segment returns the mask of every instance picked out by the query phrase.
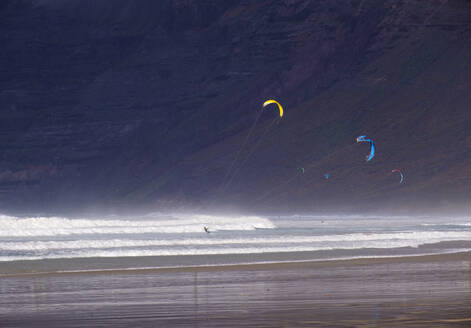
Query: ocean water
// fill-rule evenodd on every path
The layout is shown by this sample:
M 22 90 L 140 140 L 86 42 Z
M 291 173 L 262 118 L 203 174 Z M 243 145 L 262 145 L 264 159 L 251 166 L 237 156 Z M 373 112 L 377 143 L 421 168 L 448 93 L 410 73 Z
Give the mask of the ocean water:
M 415 255 L 458 252 L 471 249 L 471 217 L 351 216 L 255 216 L 230 216 L 150 213 L 146 215 L 124 217 L 114 216 L 90 218 L 43 217 L 26 217 L 0 216 L 0 263 L 23 260 L 129 257 L 155 256 L 173 258 L 172 265 L 179 265 L 179 258 L 199 255 L 198 259 L 204 259 L 208 256 L 217 256 L 224 259 L 223 263 L 256 262 L 297 259 L 310 260 Z M 209 228 L 210 233 L 204 232 L 204 225 Z M 272 254 L 286 254 L 277 258 Z M 303 258 L 294 255 L 303 253 Z

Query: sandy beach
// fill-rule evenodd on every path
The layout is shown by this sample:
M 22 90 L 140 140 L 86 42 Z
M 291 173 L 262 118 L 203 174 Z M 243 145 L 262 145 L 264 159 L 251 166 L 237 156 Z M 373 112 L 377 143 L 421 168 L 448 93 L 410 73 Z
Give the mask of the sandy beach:
M 471 253 L 452 254 L 411 257 L 307 262 L 155 269 L 119 270 L 59 273 L 11 273 L 0 277 L 0 327 L 469 327 L 471 323 Z

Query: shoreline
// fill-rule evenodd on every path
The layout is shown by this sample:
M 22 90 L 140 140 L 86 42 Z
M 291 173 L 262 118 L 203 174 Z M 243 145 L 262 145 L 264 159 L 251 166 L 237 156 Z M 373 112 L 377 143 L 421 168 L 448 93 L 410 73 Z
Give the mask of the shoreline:
M 45 259 L 41 260 L 28 260 L 7 262 L 10 267 L 6 272 L 1 269 L 0 278 L 41 276 L 80 275 L 133 274 L 163 273 L 182 272 L 199 272 L 232 271 L 245 270 L 252 271 L 271 270 L 329 268 L 364 266 L 386 264 L 409 263 L 444 262 L 449 261 L 471 261 L 471 250 L 436 254 L 399 255 L 368 257 L 337 259 L 271 261 L 247 263 L 233 263 L 173 266 L 149 266 L 122 268 L 118 267 L 81 269 L 46 271 L 19 271 L 20 268 L 24 268 L 24 264 L 29 264 L 33 261 L 37 264 L 40 263 L 44 266 L 55 262 L 59 262 L 63 265 L 74 262 L 111 262 L 115 265 L 129 261 L 140 262 L 138 261 L 149 262 L 160 258 L 155 256 L 141 257 L 100 258 Z

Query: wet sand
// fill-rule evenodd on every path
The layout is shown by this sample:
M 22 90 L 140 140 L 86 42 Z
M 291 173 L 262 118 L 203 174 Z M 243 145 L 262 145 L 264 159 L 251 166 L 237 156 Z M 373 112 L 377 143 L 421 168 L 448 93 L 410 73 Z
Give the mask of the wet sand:
M 166 269 L 97 271 L 85 273 L 25 274 L 11 274 L 0 277 L 0 327 L 471 327 L 471 253 L 399 258 L 270 264 L 245 265 Z

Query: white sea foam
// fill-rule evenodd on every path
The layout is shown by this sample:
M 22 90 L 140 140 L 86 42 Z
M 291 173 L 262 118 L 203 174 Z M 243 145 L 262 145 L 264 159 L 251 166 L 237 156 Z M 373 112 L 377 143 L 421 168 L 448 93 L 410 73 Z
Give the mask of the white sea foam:
M 471 222 L 465 222 L 467 223 L 462 222 L 458 223 L 459 222 L 453 223 L 454 222 L 449 222 L 447 223 L 422 223 L 421 226 L 441 227 L 471 227 Z
M 151 240 L 113 239 L 52 241 L 33 241 L 11 242 L 0 242 L 0 250 L 17 251 L 32 251 L 86 249 L 97 249 L 120 248 L 165 246 L 163 247 L 183 246 L 244 245 L 255 245 L 264 244 L 269 245 L 311 244 L 317 244 L 330 245 L 331 248 L 341 248 L 347 246 L 352 247 L 353 244 L 361 248 L 366 247 L 383 248 L 383 246 L 390 247 L 393 243 L 395 247 L 416 247 L 423 244 L 445 241 L 467 240 L 471 240 L 471 231 L 459 232 L 445 232 L 434 231 L 430 232 L 411 232 L 389 233 L 375 233 L 367 234 L 361 233 L 314 236 L 287 236 L 255 238 L 195 238 Z
M 425 244 L 433 244 L 445 241 L 471 241 L 471 224 L 468 218 L 445 220 L 412 217 L 408 219 L 385 217 L 377 218 L 356 216 L 336 217 L 331 216 L 325 223 L 321 220 L 324 216 L 280 218 L 269 219 L 257 216 L 241 216 L 237 217 L 202 215 L 165 215 L 153 213 L 144 216 L 132 217 L 82 218 L 75 219 L 60 217 L 32 217 L 22 218 L 0 215 L 0 261 L 9 261 L 26 259 L 96 257 L 204 255 L 221 254 L 241 254 L 312 251 L 351 250 L 371 249 L 416 248 Z M 208 226 L 213 233 L 206 234 L 202 226 Z
M 182 216 L 170 218 L 152 217 L 120 219 L 73 219 L 58 217 L 40 217 L 20 218 L 8 216 L 0 216 L 0 237 L 20 237 L 73 235 L 98 234 L 127 234 L 150 233 L 189 233 L 202 232 L 202 226 L 210 226 L 212 231 L 235 230 L 273 229 L 275 226 L 269 219 L 254 216 L 234 217 L 199 215 L 192 216 Z
M 376 242 L 368 243 L 357 243 L 340 247 L 318 246 L 289 246 L 291 247 L 282 246 L 260 247 L 261 246 L 249 247 L 213 248 L 208 249 L 202 248 L 186 248 L 164 249 L 120 249 L 80 250 L 68 252 L 67 255 L 58 253 L 45 255 L 11 256 L 0 256 L 0 262 L 20 260 L 35 260 L 47 258 L 49 259 L 66 258 L 114 257 L 127 257 L 150 256 L 173 256 L 196 255 L 219 255 L 242 254 L 252 254 L 275 253 L 318 251 L 340 250 L 371 249 L 386 249 L 404 247 L 416 247 L 422 244 L 411 241 L 391 241 L 387 243 L 380 243 Z M 455 250 L 460 252 L 460 249 Z

